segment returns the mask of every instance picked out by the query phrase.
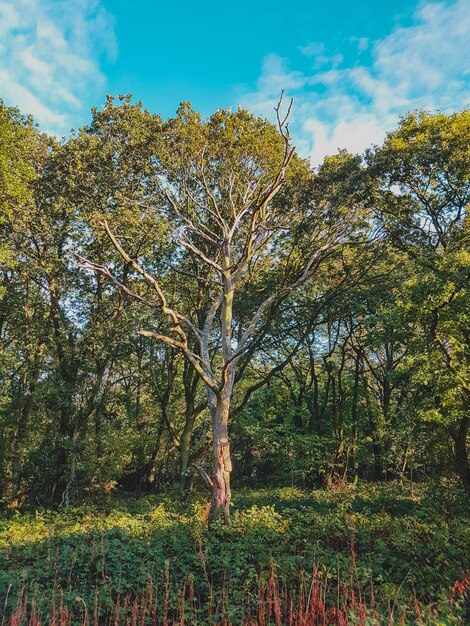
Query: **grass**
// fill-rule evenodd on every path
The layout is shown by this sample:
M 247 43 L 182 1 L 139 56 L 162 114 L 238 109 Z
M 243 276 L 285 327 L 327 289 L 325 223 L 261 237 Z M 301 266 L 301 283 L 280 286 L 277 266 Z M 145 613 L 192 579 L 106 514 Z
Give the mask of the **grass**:
M 470 565 L 470 507 L 459 487 L 449 483 L 420 485 L 372 484 L 309 492 L 291 488 L 271 490 L 237 490 L 230 529 L 217 522 L 210 530 L 206 526 L 206 496 L 200 493 L 185 499 L 175 492 L 138 498 L 115 497 L 111 506 L 85 505 L 64 511 L 7 512 L 0 520 L 0 593 L 2 625 L 46 626 L 144 624 L 239 624 L 308 626 L 318 624 L 465 624 L 470 617 L 467 606 Z

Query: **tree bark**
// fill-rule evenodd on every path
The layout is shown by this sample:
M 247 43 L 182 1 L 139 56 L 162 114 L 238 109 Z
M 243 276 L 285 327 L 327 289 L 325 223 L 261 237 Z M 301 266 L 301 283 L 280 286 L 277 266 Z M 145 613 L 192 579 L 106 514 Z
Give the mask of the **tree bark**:
M 232 469 L 228 431 L 228 423 L 230 404 L 231 389 L 224 389 L 214 401 L 209 403 L 213 420 L 213 474 L 212 497 L 210 516 L 211 521 L 215 520 L 220 509 L 222 509 L 225 523 L 228 524 L 230 520 L 230 505 L 231 495 L 230 476 Z

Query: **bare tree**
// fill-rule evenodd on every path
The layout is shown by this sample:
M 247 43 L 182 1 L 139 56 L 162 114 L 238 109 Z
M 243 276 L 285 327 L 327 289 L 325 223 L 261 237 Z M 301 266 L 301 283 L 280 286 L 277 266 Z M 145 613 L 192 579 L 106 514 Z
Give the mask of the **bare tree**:
M 287 171 L 295 156 L 288 127 L 292 100 L 285 115 L 281 114 L 282 96 L 276 108 L 277 127 L 244 112 L 217 111 L 205 124 L 190 110 L 186 109 L 164 130 L 168 154 L 166 167 L 164 156 L 160 183 L 160 210 L 172 225 L 177 252 L 173 258 L 191 258 L 198 273 L 188 273 L 188 280 L 203 281 L 206 286 L 206 306 L 195 315 L 190 311 L 184 316 L 184 302 L 176 308 L 170 305 L 163 277 L 159 278 L 146 270 L 141 262 L 131 257 L 106 220 L 101 223 L 109 238 L 123 260 L 147 285 L 153 293 L 153 299 L 119 282 L 108 267 L 82 259 L 82 266 L 105 275 L 127 294 L 145 304 L 159 309 L 169 322 L 168 333 L 141 330 L 139 334 L 163 342 L 181 352 L 203 382 L 207 391 L 207 403 L 212 419 L 213 462 L 212 476 L 203 475 L 212 492 L 211 519 L 222 507 L 225 520 L 229 522 L 231 459 L 228 428 L 231 403 L 238 363 L 251 351 L 273 311 L 314 274 L 322 262 L 344 243 L 344 220 L 322 219 L 321 215 L 309 221 L 308 228 L 303 228 L 303 245 L 292 236 L 291 222 L 296 213 L 273 201 L 285 184 Z M 276 276 L 244 317 L 238 325 L 234 315 L 235 298 L 239 301 L 260 271 L 265 276 Z M 297 167 L 308 173 L 305 163 L 296 158 Z

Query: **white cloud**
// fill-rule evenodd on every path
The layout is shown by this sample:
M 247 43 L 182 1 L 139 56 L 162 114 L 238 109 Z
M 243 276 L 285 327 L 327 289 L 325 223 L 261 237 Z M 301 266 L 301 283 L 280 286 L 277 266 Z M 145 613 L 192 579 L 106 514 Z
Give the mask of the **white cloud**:
M 360 37 L 354 36 L 349 39 L 351 43 L 355 44 L 358 52 L 360 53 L 365 51 L 369 48 L 369 44 L 370 44 L 369 38 L 365 37 Z
M 259 79 L 258 84 L 260 92 L 268 96 L 274 95 L 278 95 L 281 89 L 290 90 L 295 90 L 303 87 L 305 83 L 305 78 L 302 72 L 287 72 L 283 60 L 276 55 L 272 54 L 267 56 L 263 62 L 262 73 Z
M 414 108 L 433 110 L 455 111 L 469 104 L 470 14 L 466 0 L 458 0 L 450 3 L 428 3 L 416 12 L 413 26 L 398 27 L 382 40 L 371 42 L 364 38 L 353 39 L 359 54 L 367 48 L 371 50 L 372 62 L 368 66 L 356 63 L 347 67 L 339 66 L 335 55 L 329 57 L 329 66 L 321 72 L 318 68 L 325 63 L 325 50 L 316 43 L 301 49 L 313 59 L 311 72 L 292 71 L 284 59 L 271 54 L 263 66 L 256 91 L 243 95 L 243 103 L 259 113 L 270 117 L 281 88 L 296 98 L 291 126 L 300 153 L 310 154 L 313 165 L 320 163 L 325 155 L 335 153 L 339 147 L 360 153 L 368 146 L 382 141 L 387 131 L 395 127 L 399 116 Z
M 112 60 L 116 54 L 116 44 L 112 18 L 100 5 L 98 0 L 0 0 L 0 96 L 9 105 L 19 107 L 22 112 L 32 114 L 43 130 L 61 135 L 68 133 L 73 120 L 85 105 L 85 100 L 98 88 L 102 91 L 105 79 L 100 69 L 100 59 L 103 54 Z
M 335 67 L 339 65 L 343 60 L 343 54 L 337 53 L 331 56 L 326 54 L 325 44 L 312 41 L 311 43 L 305 46 L 300 46 L 299 49 L 306 57 L 313 57 L 313 68 L 318 69 L 323 66 L 328 65 Z
M 300 51 L 307 56 L 316 56 L 324 53 L 325 49 L 325 44 L 318 42 L 312 42 L 307 45 L 300 47 Z

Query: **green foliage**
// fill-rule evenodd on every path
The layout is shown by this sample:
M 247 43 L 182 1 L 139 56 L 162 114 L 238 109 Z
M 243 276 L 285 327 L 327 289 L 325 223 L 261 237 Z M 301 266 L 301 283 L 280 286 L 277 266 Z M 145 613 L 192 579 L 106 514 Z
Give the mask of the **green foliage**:
M 0 499 L 12 507 L 35 502 L 106 501 L 114 487 L 140 490 L 195 483 L 195 464 L 208 465 L 211 426 L 204 386 L 179 353 L 138 336 L 141 328 L 166 329 L 164 317 L 155 305 L 153 290 L 121 260 L 103 232 L 101 220 L 108 219 L 130 253 L 158 277 L 170 303 L 198 329 L 220 286 L 212 269 L 177 244 L 181 232 L 214 259 L 220 254 L 221 220 L 213 210 L 214 200 L 227 220 L 244 197 L 259 197 L 283 160 L 284 139 L 275 126 L 245 110 L 218 110 L 206 120 L 184 102 L 173 117 L 165 121 L 125 95 L 92 110 L 91 123 L 60 144 L 47 138 L 20 112 L 0 104 L 0 430 Z M 261 303 L 297 278 L 312 250 L 320 254 L 309 281 L 268 307 L 254 339 L 238 363 L 231 419 L 236 482 L 241 485 L 310 486 L 368 479 L 458 474 L 468 486 L 469 337 L 468 156 L 469 115 L 467 110 L 450 115 L 414 112 L 404 117 L 383 143 L 362 157 L 342 151 L 313 171 L 296 156 L 287 169 L 285 184 L 268 206 L 258 229 L 271 238 L 237 277 L 231 332 L 234 347 Z M 107 266 L 123 289 L 77 266 L 77 255 Z M 230 245 L 233 259 L 243 253 L 249 221 L 246 213 Z M 209 349 L 214 367 L 220 366 L 219 337 L 212 333 Z M 206 238 L 190 230 L 195 223 L 202 224 Z
M 469 510 L 461 500 L 462 494 L 456 486 L 431 484 L 416 486 L 393 484 L 382 486 L 368 484 L 360 488 L 349 487 L 340 491 L 305 491 L 289 488 L 256 491 L 240 490 L 236 500 L 232 527 L 216 524 L 209 530 L 205 527 L 203 497 L 178 502 L 174 494 L 151 496 L 138 500 L 115 500 L 114 505 L 106 514 L 91 506 L 71 509 L 64 513 L 45 510 L 6 516 L 1 521 L 0 597 L 4 598 L 10 584 L 6 615 L 22 589 L 35 589 L 41 594 L 42 610 L 46 610 L 53 590 L 61 588 L 67 604 L 73 609 L 76 595 L 82 597 L 91 610 L 97 593 L 102 601 L 100 610 L 104 612 L 108 601 L 114 603 L 118 594 L 137 594 L 152 580 L 156 594 L 162 594 L 166 570 L 171 578 L 171 606 L 178 606 L 178 591 L 190 572 L 197 595 L 203 597 L 211 589 L 215 599 L 223 592 L 228 597 L 225 609 L 235 615 L 249 588 L 268 578 L 274 564 L 278 582 L 294 590 L 302 577 L 316 566 L 328 582 L 330 595 L 334 599 L 338 579 L 370 598 L 372 584 L 377 604 L 385 611 L 387 601 L 392 600 L 402 607 L 412 605 L 414 595 L 425 604 L 433 604 L 435 612 L 470 565 L 466 548 L 469 543 Z
M 252 225 L 249 212 L 266 191 L 282 164 L 285 139 L 272 124 L 243 110 L 218 110 L 205 120 L 186 102 L 166 121 L 124 96 L 92 111 L 91 123 L 60 144 L 40 134 L 30 119 L 0 103 L 0 500 L 6 511 L 0 522 L 0 603 L 15 620 L 23 608 L 40 611 L 45 625 L 50 607 L 65 602 L 76 623 L 84 624 L 83 607 L 103 621 L 136 619 L 137 602 L 159 599 L 154 621 L 190 622 L 279 623 L 280 617 L 259 615 L 260 610 L 276 610 L 276 595 L 299 610 L 306 596 L 321 589 L 331 624 L 349 611 L 351 623 L 376 624 L 401 617 L 403 623 L 463 624 L 469 565 L 468 448 L 470 426 L 469 347 L 469 111 L 448 115 L 410 112 L 380 146 L 359 157 L 341 151 L 313 171 L 297 156 L 291 161 L 282 190 L 266 201 Z M 158 277 L 170 305 L 181 311 L 196 355 L 206 312 L 220 292 L 220 272 L 205 257 L 225 264 L 223 280 L 236 286 L 225 323 L 225 350 L 237 349 L 251 321 L 256 328 L 231 373 L 236 384 L 231 406 L 230 432 L 235 488 L 232 525 L 206 525 L 206 498 L 193 490 L 201 474 L 210 467 L 211 424 L 205 387 L 181 352 L 138 335 L 141 328 L 173 333 L 155 300 L 155 287 L 122 260 L 103 232 L 102 220 L 108 220 L 130 254 Z M 210 363 L 221 370 L 220 325 L 206 340 Z M 247 203 L 230 238 L 226 231 L 237 205 Z M 243 261 L 251 227 L 254 239 L 264 244 Z M 100 274 L 86 272 L 87 258 L 106 270 Z M 308 282 L 300 281 L 307 257 L 313 261 Z M 361 618 L 351 600 L 366 597 Z

